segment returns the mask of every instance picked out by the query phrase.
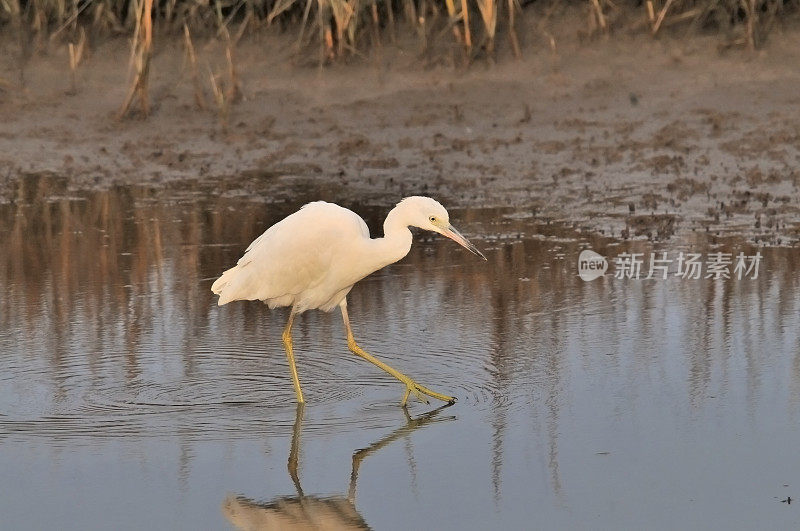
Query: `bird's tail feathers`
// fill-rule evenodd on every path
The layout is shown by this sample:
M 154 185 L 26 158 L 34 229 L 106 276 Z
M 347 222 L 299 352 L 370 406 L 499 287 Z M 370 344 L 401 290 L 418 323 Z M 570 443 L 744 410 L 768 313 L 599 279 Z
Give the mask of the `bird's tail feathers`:
M 220 296 L 218 301 L 218 305 L 221 306 L 236 299 L 230 292 L 232 290 L 225 290 L 229 288 L 232 281 L 239 266 L 235 266 L 232 268 L 227 270 L 213 283 L 211 288 L 212 292 Z

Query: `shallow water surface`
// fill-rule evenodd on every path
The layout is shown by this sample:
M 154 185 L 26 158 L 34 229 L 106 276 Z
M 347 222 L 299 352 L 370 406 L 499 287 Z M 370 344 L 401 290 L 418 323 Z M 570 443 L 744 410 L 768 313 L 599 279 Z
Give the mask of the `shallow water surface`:
M 402 385 L 348 352 L 339 313 L 304 313 L 295 324 L 296 357 L 307 405 L 297 409 L 280 338 L 286 315 L 251 301 L 217 307 L 209 285 L 264 229 L 312 198 L 339 200 L 346 190 L 311 190 L 296 183 L 276 190 L 265 203 L 247 187 L 179 185 L 75 192 L 53 177 L 30 177 L 20 182 L 14 202 L 0 206 L 0 458 L 3 470 L 0 509 L 1 529 L 250 529 L 272 524 L 286 530 L 298 522 L 380 529 L 469 528 L 717 529 L 798 528 L 798 505 L 784 500 L 800 496 L 800 298 L 798 249 L 764 249 L 758 279 L 616 279 L 612 274 L 588 283 L 577 277 L 577 255 L 587 246 L 608 257 L 627 251 L 756 252 L 747 244 L 704 237 L 678 243 L 618 242 L 573 231 L 512 209 L 454 210 L 450 218 L 488 256 L 486 263 L 446 240 L 420 233 L 408 257 L 358 283 L 348 299 L 355 332 L 363 348 L 437 391 L 460 398 L 450 407 L 412 403 L 407 412 L 399 407 Z M 389 202 L 347 204 L 363 215 L 376 235 Z

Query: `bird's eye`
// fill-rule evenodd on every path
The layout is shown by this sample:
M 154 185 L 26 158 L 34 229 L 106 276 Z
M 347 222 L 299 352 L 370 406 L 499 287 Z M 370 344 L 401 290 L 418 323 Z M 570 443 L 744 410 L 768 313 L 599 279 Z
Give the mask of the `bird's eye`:
M 430 216 L 429 219 L 430 222 L 435 223 L 436 221 L 436 217 L 434 216 Z

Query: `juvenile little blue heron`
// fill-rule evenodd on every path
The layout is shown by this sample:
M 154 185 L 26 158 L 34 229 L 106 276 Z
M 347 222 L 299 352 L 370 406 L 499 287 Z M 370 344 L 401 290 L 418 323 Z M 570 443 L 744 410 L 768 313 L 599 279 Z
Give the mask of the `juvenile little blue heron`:
M 312 202 L 269 228 L 251 243 L 234 267 L 226 271 L 212 284 L 212 291 L 219 296 L 219 306 L 235 300 L 261 300 L 271 308 L 290 306 L 290 314 L 282 336 L 298 402 L 304 402 L 293 354 L 292 327 L 295 315 L 311 309 L 329 311 L 338 305 L 341 310 L 350 350 L 393 376 L 407 386 L 401 404 L 405 405 L 410 393 L 426 403 L 425 395 L 447 402 L 454 402 L 455 398 L 432 391 L 367 353 L 355 341 L 348 317 L 346 297 L 355 283 L 370 274 L 405 257 L 410 250 L 412 239 L 409 225 L 436 232 L 450 238 L 485 260 L 485 256 L 450 224 L 448 212 L 440 203 L 428 197 L 414 196 L 403 199 L 389 212 L 383 224 L 384 237 L 372 239 L 362 218 L 350 210 L 324 201 Z

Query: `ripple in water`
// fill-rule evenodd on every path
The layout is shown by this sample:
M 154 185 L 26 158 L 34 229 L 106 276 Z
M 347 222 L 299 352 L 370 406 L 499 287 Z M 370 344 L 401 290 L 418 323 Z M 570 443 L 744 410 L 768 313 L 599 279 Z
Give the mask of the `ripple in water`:
M 144 187 L 89 193 L 79 201 L 35 197 L 46 185 L 27 193 L 31 203 L 0 206 L 0 284 L 7 289 L 0 301 L 0 436 L 51 438 L 184 435 L 202 438 L 232 438 L 291 430 L 295 399 L 280 338 L 286 315 L 254 302 L 239 302 L 219 308 L 209 288 L 216 275 L 234 263 L 251 240 L 302 202 L 303 198 L 267 205 L 213 193 L 165 194 Z M 454 415 L 462 408 L 480 412 L 525 408 L 540 397 L 552 396 L 565 384 L 565 350 L 593 342 L 583 335 L 586 329 L 603 338 L 632 318 L 627 307 L 649 312 L 649 301 L 611 282 L 582 283 L 571 268 L 580 250 L 588 246 L 604 251 L 613 241 L 576 234 L 554 224 L 540 225 L 507 209 L 459 211 L 464 234 L 483 244 L 489 262 L 480 261 L 450 242 L 421 234 L 407 258 L 357 284 L 348 300 L 356 337 L 368 352 L 434 390 L 458 397 Z M 308 430 L 323 432 L 394 426 L 403 385 L 347 351 L 339 312 L 328 314 L 312 311 L 298 318 L 295 330 L 297 364 L 309 408 Z M 785 277 L 786 287 L 796 282 L 797 254 L 775 252 L 764 260 Z M 385 208 L 360 208 L 374 234 L 382 224 Z M 691 308 L 698 288 L 688 283 L 673 291 Z M 740 284 L 741 296 L 757 294 L 759 283 Z M 793 299 L 779 305 L 791 316 Z

